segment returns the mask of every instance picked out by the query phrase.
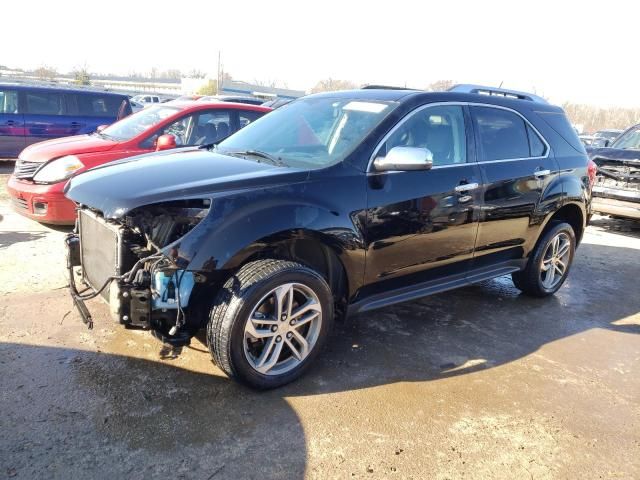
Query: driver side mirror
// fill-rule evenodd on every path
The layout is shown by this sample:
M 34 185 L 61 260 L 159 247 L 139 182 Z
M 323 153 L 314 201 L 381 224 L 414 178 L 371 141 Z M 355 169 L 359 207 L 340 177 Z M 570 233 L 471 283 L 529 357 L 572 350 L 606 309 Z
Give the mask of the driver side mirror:
M 391 148 L 385 157 L 379 157 L 375 159 L 373 165 L 376 171 L 400 171 L 427 170 L 431 169 L 433 165 L 433 154 L 428 148 L 408 147 L 398 147 Z
M 156 151 L 160 151 L 165 150 L 176 148 L 176 139 L 174 135 L 168 134 L 160 135 L 156 141 Z

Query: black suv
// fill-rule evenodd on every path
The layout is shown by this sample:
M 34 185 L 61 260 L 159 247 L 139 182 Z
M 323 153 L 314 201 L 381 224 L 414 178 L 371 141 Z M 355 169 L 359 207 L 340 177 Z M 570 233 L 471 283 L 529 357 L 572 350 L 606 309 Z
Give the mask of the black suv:
M 125 325 L 147 328 L 167 343 L 182 344 L 206 326 L 208 346 L 215 362 L 228 375 L 256 388 L 271 388 L 290 382 L 306 371 L 324 345 L 335 319 L 508 274 L 521 291 L 540 298 L 555 293 L 566 279 L 589 213 L 591 181 L 586 152 L 562 110 L 531 94 L 466 85 L 439 94 L 399 89 L 368 89 L 309 95 L 269 114 L 215 146 L 182 149 L 124 160 L 77 175 L 67 187 L 67 196 L 79 204 L 77 232 L 67 237 L 72 296 L 86 324 L 92 322 L 84 300 L 100 295 L 109 303 L 115 319 Z M 88 289 L 80 293 L 73 280 L 77 266 Z

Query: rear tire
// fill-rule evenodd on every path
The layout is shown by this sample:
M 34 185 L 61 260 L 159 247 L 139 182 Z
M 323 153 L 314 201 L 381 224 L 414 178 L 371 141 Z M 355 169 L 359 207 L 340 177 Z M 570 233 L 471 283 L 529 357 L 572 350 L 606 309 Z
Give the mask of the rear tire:
M 322 349 L 333 323 L 333 299 L 331 291 L 324 278 L 312 269 L 295 262 L 283 260 L 265 259 L 247 263 L 234 275 L 229 278 L 220 291 L 214 303 L 207 328 L 207 343 L 214 361 L 228 376 L 256 389 L 269 389 L 279 387 L 296 379 L 306 372 Z
M 530 256 L 526 268 L 522 271 L 513 273 L 512 278 L 514 285 L 525 294 L 536 297 L 545 297 L 553 294 L 559 290 L 566 280 L 574 257 L 576 244 L 576 237 L 572 227 L 567 222 L 554 222 L 542 235 Z

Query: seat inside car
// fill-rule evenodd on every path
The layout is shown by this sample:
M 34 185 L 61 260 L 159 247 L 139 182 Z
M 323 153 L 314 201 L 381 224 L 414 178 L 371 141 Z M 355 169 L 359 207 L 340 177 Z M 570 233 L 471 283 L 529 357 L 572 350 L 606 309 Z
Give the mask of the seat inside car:
M 230 129 L 228 123 L 224 122 L 220 122 L 217 126 L 217 140 L 223 139 L 224 138 L 230 134 Z

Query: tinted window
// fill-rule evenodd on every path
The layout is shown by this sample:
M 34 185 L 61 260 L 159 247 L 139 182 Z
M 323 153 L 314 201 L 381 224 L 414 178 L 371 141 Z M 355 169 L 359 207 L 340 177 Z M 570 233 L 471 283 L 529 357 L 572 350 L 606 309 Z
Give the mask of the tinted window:
M 111 95 L 89 94 L 76 94 L 77 99 L 76 100 L 79 114 L 84 116 L 105 117 L 118 117 L 120 111 L 123 106 L 123 99 L 120 97 Z
M 378 157 L 383 156 L 395 146 L 427 148 L 432 152 L 434 165 L 441 165 L 465 163 L 467 161 L 465 128 L 463 108 L 459 106 L 436 106 L 423 109 L 409 116 L 388 139 L 378 153 Z
M 536 112 L 538 116 L 544 120 L 547 124 L 561 136 L 575 149 L 582 153 L 586 153 L 584 146 L 580 140 L 575 130 L 572 126 L 564 113 L 546 112 Z
M 530 157 L 530 150 L 526 124 L 520 116 L 510 111 L 487 107 L 472 107 L 473 116 L 480 139 L 480 160 L 484 161 L 524 158 Z
M 0 89 L 0 113 L 7 114 L 18 113 L 18 95 L 17 91 L 11 90 Z
M 544 156 L 546 147 L 542 141 L 537 133 L 527 124 L 527 131 L 529 139 L 530 149 L 530 157 L 539 157 Z
M 32 114 L 53 115 L 62 115 L 66 114 L 63 94 L 58 92 L 36 91 L 27 91 L 25 96 L 26 98 L 26 113 Z

